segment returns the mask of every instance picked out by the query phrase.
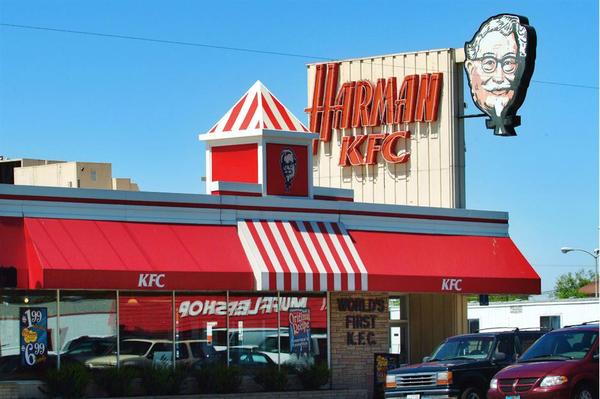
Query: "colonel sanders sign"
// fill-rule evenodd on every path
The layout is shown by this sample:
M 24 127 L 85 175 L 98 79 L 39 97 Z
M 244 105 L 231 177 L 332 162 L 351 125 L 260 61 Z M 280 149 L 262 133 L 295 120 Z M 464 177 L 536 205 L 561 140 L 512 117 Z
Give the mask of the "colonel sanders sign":
M 473 100 L 477 107 L 491 118 L 485 121 L 487 128 L 494 129 L 494 134 L 504 136 L 512 136 L 516 135 L 514 128 L 520 125 L 520 117 L 515 114 L 524 101 L 526 93 L 534 68 L 536 52 L 536 33 L 533 27 L 529 26 L 527 18 L 514 15 L 505 14 L 492 17 L 483 23 L 470 42 L 465 43 L 465 50 L 466 58 L 465 67 Z
M 297 159 L 295 153 L 289 148 L 284 148 L 280 154 L 280 160 L 281 172 L 284 178 L 285 190 L 286 192 L 290 192 L 292 182 L 296 174 L 296 169 Z

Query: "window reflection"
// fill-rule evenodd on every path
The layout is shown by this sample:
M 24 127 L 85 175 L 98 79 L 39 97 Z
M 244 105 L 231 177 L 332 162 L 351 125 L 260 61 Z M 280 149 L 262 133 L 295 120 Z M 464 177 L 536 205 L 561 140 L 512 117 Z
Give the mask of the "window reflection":
M 278 301 L 276 293 L 265 293 L 258 295 L 240 293 L 229 295 L 229 356 L 228 360 L 229 364 L 241 367 L 245 374 L 250 374 L 258 369 L 278 364 L 277 352 L 267 352 L 260 349 L 266 345 L 267 340 L 277 339 L 278 317 Z
M 175 332 L 176 346 L 176 358 L 178 364 L 188 364 L 196 368 L 200 368 L 220 361 L 226 363 L 225 354 L 227 348 L 226 329 L 226 320 L 227 298 L 225 294 L 213 294 L 209 295 L 195 294 L 184 294 L 176 293 L 176 328 Z
M 55 368 L 57 363 L 56 341 L 57 337 L 56 302 L 56 291 L 43 291 L 29 292 L 13 290 L 0 293 L 0 380 L 25 379 L 41 379 L 48 369 Z M 45 331 L 35 328 L 29 329 L 30 325 L 40 326 L 45 325 Z M 45 320 L 38 320 L 37 316 L 43 314 Z M 21 320 L 21 314 L 26 317 L 23 324 Z M 23 314 L 29 310 L 29 319 Z M 22 333 L 24 337 L 24 345 L 21 344 Z M 31 319 L 31 312 L 35 312 L 35 317 Z
M 137 293 L 125 293 L 120 295 L 119 304 L 119 312 L 120 348 L 119 360 L 120 366 L 130 366 L 139 368 L 154 367 L 173 367 L 173 318 L 172 297 L 171 293 L 159 294 Z M 116 364 L 116 350 L 112 354 L 97 359 L 91 367 L 107 367 Z
M 304 293 L 288 294 L 280 298 L 281 305 L 280 320 L 281 329 L 279 363 L 283 365 L 287 365 L 294 369 L 306 367 L 316 363 L 327 362 L 327 306 L 326 296 L 321 294 L 311 295 Z M 276 346 L 271 345 L 264 351 L 276 351 Z
M 88 292 L 62 291 L 60 296 L 61 310 L 60 320 L 61 352 L 61 364 L 72 362 L 80 363 L 88 367 L 96 363 L 97 358 L 109 355 L 116 350 L 116 294 L 112 292 Z

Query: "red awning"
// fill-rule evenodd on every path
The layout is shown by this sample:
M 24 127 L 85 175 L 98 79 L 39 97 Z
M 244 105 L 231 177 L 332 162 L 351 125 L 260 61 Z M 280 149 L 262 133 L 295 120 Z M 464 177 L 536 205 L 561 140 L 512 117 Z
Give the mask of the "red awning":
M 449 292 L 472 293 L 540 293 L 540 278 L 508 237 L 434 235 L 389 232 L 348 231 L 342 223 L 294 221 L 243 220 L 238 223 L 239 235 L 258 280 L 256 285 L 264 290 L 335 291 Z
M 24 223 L 28 252 L 28 268 L 38 268 L 39 273 L 29 273 L 42 281 L 29 281 L 26 288 L 124 289 L 205 290 L 254 290 L 254 275 L 239 241 L 236 226 L 185 225 L 61 219 L 25 218 Z
M 491 293 L 534 294 L 540 293 L 540 278 L 509 237 L 462 236 L 414 234 L 363 231 L 351 231 L 350 235 L 368 271 L 370 291 L 429 292 Z
M 347 230 L 342 223 L 297 221 L 241 220 L 237 226 L 203 225 L 185 225 L 64 219 L 24 218 L 23 223 L 27 256 L 20 257 L 26 259 L 27 279 L 19 278 L 19 288 L 194 290 L 352 291 L 498 293 L 531 294 L 540 292 L 540 279 L 509 237 L 439 235 Z

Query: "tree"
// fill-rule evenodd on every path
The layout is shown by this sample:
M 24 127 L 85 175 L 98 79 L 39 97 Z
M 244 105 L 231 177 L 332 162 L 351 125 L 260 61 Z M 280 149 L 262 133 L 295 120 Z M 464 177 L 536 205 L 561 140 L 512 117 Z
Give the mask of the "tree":
M 586 271 L 582 269 L 574 274 L 569 272 L 558 277 L 555 285 L 554 296 L 560 299 L 584 297 L 587 295 L 579 292 L 580 288 L 596 280 L 596 273 L 590 270 Z

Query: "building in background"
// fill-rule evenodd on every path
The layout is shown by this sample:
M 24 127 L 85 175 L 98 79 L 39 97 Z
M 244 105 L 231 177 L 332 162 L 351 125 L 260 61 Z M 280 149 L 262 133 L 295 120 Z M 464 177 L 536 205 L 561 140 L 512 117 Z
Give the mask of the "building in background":
M 138 185 L 129 178 L 112 178 L 112 165 L 108 163 L 103 163 L 68 161 L 46 160 L 21 158 L 19 159 L 0 159 L 0 183 L 7 184 L 58 187 L 103 189 L 112 190 L 139 191 Z
M 540 328 L 555 329 L 592 321 L 598 321 L 598 298 L 578 298 L 576 299 L 553 299 L 503 302 L 494 302 L 484 307 L 473 301 L 468 304 L 468 312 L 469 332 L 475 332 L 482 330 L 500 328 Z

